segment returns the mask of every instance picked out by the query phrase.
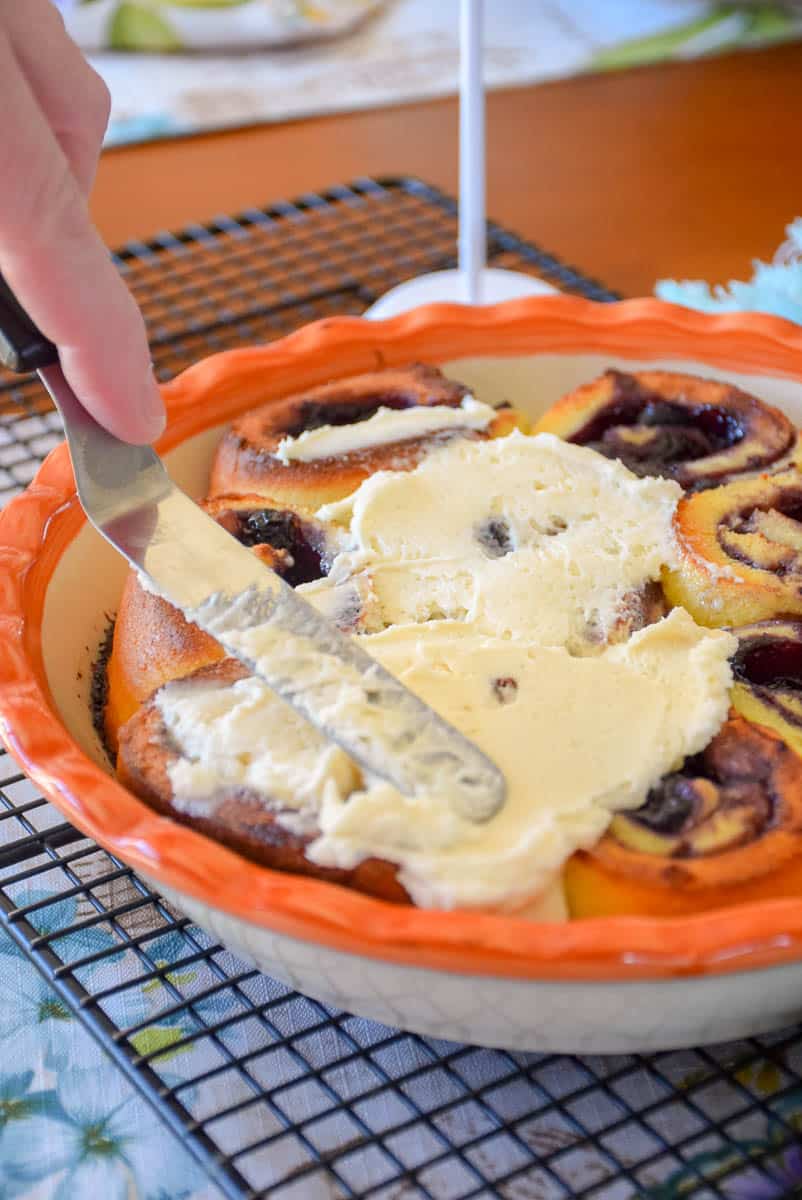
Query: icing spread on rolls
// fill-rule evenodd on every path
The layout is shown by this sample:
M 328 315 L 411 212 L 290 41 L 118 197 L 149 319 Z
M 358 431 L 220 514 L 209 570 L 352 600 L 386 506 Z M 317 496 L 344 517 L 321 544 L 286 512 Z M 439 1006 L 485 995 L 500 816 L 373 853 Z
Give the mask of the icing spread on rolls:
M 443 619 L 463 620 L 479 631 L 503 637 L 524 635 L 545 645 L 567 645 L 576 653 L 597 652 L 645 586 L 660 578 L 661 567 L 676 560 L 671 519 L 681 491 L 675 482 L 651 478 L 638 479 L 619 463 L 545 433 L 533 438 L 517 432 L 489 442 L 459 441 L 432 452 L 410 473 L 378 471 L 346 499 L 318 510 L 320 522 L 339 527 L 340 553 L 334 556 L 328 578 L 301 588 L 307 599 L 339 585 L 344 579 L 368 575 L 373 599 L 367 627 L 374 630 L 397 624 Z
M 467 395 L 457 407 L 443 405 L 419 406 L 400 410 L 382 406 L 367 419 L 346 425 L 324 425 L 301 433 L 297 436 L 284 436 L 276 449 L 275 457 L 287 465 L 292 461 L 307 462 L 352 453 L 381 445 L 425 437 L 452 430 L 485 430 L 497 415 L 495 409 Z
M 306 855 L 318 865 L 348 868 L 373 855 L 396 864 L 408 895 L 420 906 L 516 907 L 548 888 L 571 853 L 596 842 L 617 810 L 639 807 L 660 777 L 706 746 L 727 715 L 734 638 L 724 632 L 702 628 L 681 608 L 652 621 L 646 597 L 665 566 L 676 561 L 671 522 L 680 490 L 672 481 L 636 477 L 620 464 L 546 434 L 530 439 L 516 432 L 501 440 L 445 442 L 410 472 L 381 472 L 366 480 L 351 497 L 317 512 L 338 547 L 329 577 L 299 589 L 325 611 L 334 590 L 360 580 L 356 593 L 371 612 L 359 625 L 363 647 L 494 759 L 507 776 L 508 801 L 500 813 L 480 826 L 462 818 L 436 789 L 422 801 L 403 797 L 383 782 L 362 778 L 354 765 L 254 678 L 227 687 L 167 684 L 155 699 L 178 756 L 169 769 L 176 804 L 188 811 L 209 812 L 227 789 L 259 794 L 289 828 L 315 836 Z M 338 717 L 347 722 L 353 694 L 343 688 Z
M 350 868 L 370 853 L 400 863 L 399 879 L 418 906 L 433 907 L 513 905 L 544 888 L 574 850 L 595 844 L 615 810 L 640 806 L 652 783 L 687 755 L 703 749 L 726 716 L 730 637 L 711 637 L 679 609 L 669 616 L 596 657 L 573 657 L 562 648 L 494 638 L 447 624 L 398 627 L 366 639 L 368 651 L 495 759 L 508 781 L 508 800 L 499 814 L 481 827 L 461 819 L 435 795 L 420 803 L 401 796 L 382 782 L 343 797 L 328 791 L 319 811 L 320 836 L 306 852 L 319 865 Z

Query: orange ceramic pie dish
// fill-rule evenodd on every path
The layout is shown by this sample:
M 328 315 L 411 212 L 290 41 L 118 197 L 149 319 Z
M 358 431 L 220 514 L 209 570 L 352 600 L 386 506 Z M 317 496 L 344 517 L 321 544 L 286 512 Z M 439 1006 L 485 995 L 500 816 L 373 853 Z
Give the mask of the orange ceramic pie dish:
M 762 899 L 761 890 L 721 892 L 721 907 L 659 918 L 634 915 L 631 900 L 609 899 L 609 915 L 552 924 L 487 913 L 426 910 L 378 899 L 317 879 L 275 871 L 241 857 L 215 841 L 156 812 L 114 778 L 100 750 L 88 710 L 91 669 L 110 614 L 116 611 L 126 571 L 87 524 L 77 500 L 65 445 L 49 455 L 31 486 L 0 515 L 0 618 L 5 646 L 0 674 L 0 723 L 9 750 L 67 819 L 135 868 L 195 917 L 266 968 L 314 994 L 395 1023 L 483 1042 L 580 1050 L 679 1044 L 712 1038 L 706 1027 L 742 979 L 731 1025 L 717 1025 L 716 1037 L 767 1028 L 790 1018 L 802 981 L 802 903 L 797 866 L 783 859 L 788 898 Z M 380 323 L 340 317 L 320 322 L 266 347 L 225 352 L 197 364 L 164 388 L 170 424 L 159 446 L 176 480 L 192 494 L 202 495 L 215 448 L 228 422 L 267 402 L 335 380 L 414 362 L 437 364 L 480 396 L 525 409 L 533 424 L 563 395 L 612 368 L 671 370 L 726 379 L 784 411 L 796 427 L 802 424 L 802 331 L 762 315 L 710 318 L 649 300 L 602 306 L 567 297 L 543 297 L 480 310 L 441 304 Z M 447 998 L 454 1019 L 426 1015 L 425 1004 L 417 978 Z M 505 1017 L 467 1012 L 466 975 L 481 989 L 484 1009 L 502 1005 Z M 629 1033 L 611 1033 L 609 1015 L 626 995 L 634 1010 Z M 744 654 L 762 653 L 764 633 L 750 626 Z M 689 988 L 695 989 L 684 1018 L 668 1011 Z M 666 1015 L 662 1033 L 649 1026 L 655 1002 Z M 750 692 L 744 717 L 762 722 Z M 613 859 L 594 864 L 596 872 L 616 871 Z M 773 1000 L 766 1004 L 767 979 L 773 980 Z

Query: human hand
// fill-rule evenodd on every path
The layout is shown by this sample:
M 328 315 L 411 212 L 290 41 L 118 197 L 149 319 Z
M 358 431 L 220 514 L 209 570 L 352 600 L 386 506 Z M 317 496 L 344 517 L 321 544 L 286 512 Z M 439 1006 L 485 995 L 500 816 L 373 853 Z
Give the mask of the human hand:
M 143 319 L 91 220 L 87 203 L 109 114 L 108 90 L 66 33 L 61 16 L 49 0 L 0 0 L 0 111 L 3 115 L 3 135 L 0 139 L 0 271 L 38 327 L 58 347 L 62 367 L 74 391 L 97 420 L 121 438 L 133 442 L 150 442 L 164 427 L 163 404 L 153 376 Z

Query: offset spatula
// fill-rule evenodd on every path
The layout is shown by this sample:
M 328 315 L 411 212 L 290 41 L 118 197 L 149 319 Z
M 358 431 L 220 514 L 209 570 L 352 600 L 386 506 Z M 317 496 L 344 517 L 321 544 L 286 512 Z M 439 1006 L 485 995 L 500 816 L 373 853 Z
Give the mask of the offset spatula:
M 440 797 L 463 816 L 478 823 L 490 819 L 505 802 L 506 784 L 499 769 L 473 744 L 386 671 L 351 638 L 343 634 L 174 485 L 152 447 L 127 445 L 100 426 L 76 398 L 60 368 L 57 349 L 40 333 L 0 275 L 0 361 L 14 372 L 38 371 L 63 420 L 80 501 L 91 523 L 137 570 L 144 584 L 180 609 L 329 739 L 343 748 L 367 773 L 384 778 L 405 795 Z

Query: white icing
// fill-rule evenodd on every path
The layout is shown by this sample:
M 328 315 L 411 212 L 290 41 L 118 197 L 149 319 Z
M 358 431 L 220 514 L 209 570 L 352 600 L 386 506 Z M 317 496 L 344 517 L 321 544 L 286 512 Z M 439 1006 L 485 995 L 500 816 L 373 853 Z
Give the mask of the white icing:
M 547 435 L 529 439 L 515 432 L 502 440 L 451 442 L 434 450 L 414 471 L 373 475 L 350 498 L 320 511 L 319 519 L 336 526 L 345 545 L 328 580 L 302 588 L 306 597 L 325 611 L 337 611 L 336 597 L 357 595 L 370 612 L 359 628 L 388 629 L 361 637 L 364 648 L 488 754 L 505 773 L 509 795 L 503 811 L 482 825 L 464 818 L 435 787 L 424 799 L 408 799 L 383 782 L 362 778 L 352 763 L 254 678 L 229 687 L 175 683 L 161 689 L 156 701 L 180 755 L 169 771 L 177 803 L 210 811 L 227 790 L 242 788 L 276 809 L 288 829 L 319 832 L 307 855 L 318 864 L 349 868 L 373 854 L 397 864 L 401 880 L 416 904 L 436 907 L 521 908 L 552 886 L 567 856 L 601 837 L 614 811 L 640 805 L 657 779 L 705 746 L 727 715 L 734 638 L 721 631 L 703 629 L 682 609 L 613 645 L 603 641 L 635 594 L 676 560 L 671 521 L 680 489 L 670 481 L 636 478 L 619 463 Z M 366 720 L 361 689 L 331 688 L 332 721 Z M 275 653 L 256 630 L 247 632 L 249 657 Z M 486 536 L 488 518 L 499 523 L 495 538 Z
M 526 636 L 545 645 L 568 645 L 576 652 L 593 652 L 621 616 L 632 595 L 649 582 L 659 580 L 662 566 L 677 561 L 672 519 L 681 491 L 675 481 L 635 477 L 621 464 L 584 447 L 569 444 L 549 434 L 528 437 L 515 430 L 508 437 L 481 442 L 460 441 L 433 452 L 412 472 L 377 472 L 350 497 L 318 511 L 320 521 L 338 524 L 345 549 L 334 557 L 330 576 L 303 589 L 307 599 L 362 573 L 370 578 L 373 601 L 365 620 L 369 629 L 435 619 L 463 619 L 476 629 L 503 637 Z M 492 557 L 493 548 L 482 535 L 492 521 L 507 539 L 512 552 Z
M 486 637 L 460 626 L 401 626 L 367 639 L 370 652 L 489 754 L 505 773 L 508 789 L 507 804 L 493 820 L 478 826 L 456 818 L 446 799 L 434 794 L 419 802 L 403 797 L 381 782 L 343 798 L 329 791 L 320 808 L 320 836 L 308 851 L 309 858 L 323 865 L 349 867 L 371 853 L 400 863 L 400 879 L 419 906 L 511 906 L 544 888 L 572 852 L 592 845 L 605 830 L 612 812 L 640 805 L 655 780 L 704 747 L 726 718 L 733 638 L 700 629 L 684 610 L 675 610 L 667 617 L 596 657 L 572 657 L 565 649 Z M 515 680 L 514 698 L 500 699 L 494 680 Z
M 169 735 L 182 753 L 171 767 L 170 774 L 177 806 L 200 815 L 212 814 L 223 791 L 242 791 L 269 798 L 276 805 L 301 812 L 317 810 L 329 792 L 347 795 L 359 780 L 359 774 L 342 751 L 329 743 L 255 677 L 246 677 L 232 684 L 178 680 L 159 690 L 156 701 Z
M 367 420 L 340 426 L 326 425 L 316 429 L 305 431 L 296 437 L 283 437 L 274 455 L 286 465 L 293 461 L 307 462 L 351 453 L 377 446 L 424 437 L 452 430 L 485 430 L 497 414 L 494 409 L 466 395 L 459 407 L 442 405 L 420 406 L 399 410 L 383 407 Z

